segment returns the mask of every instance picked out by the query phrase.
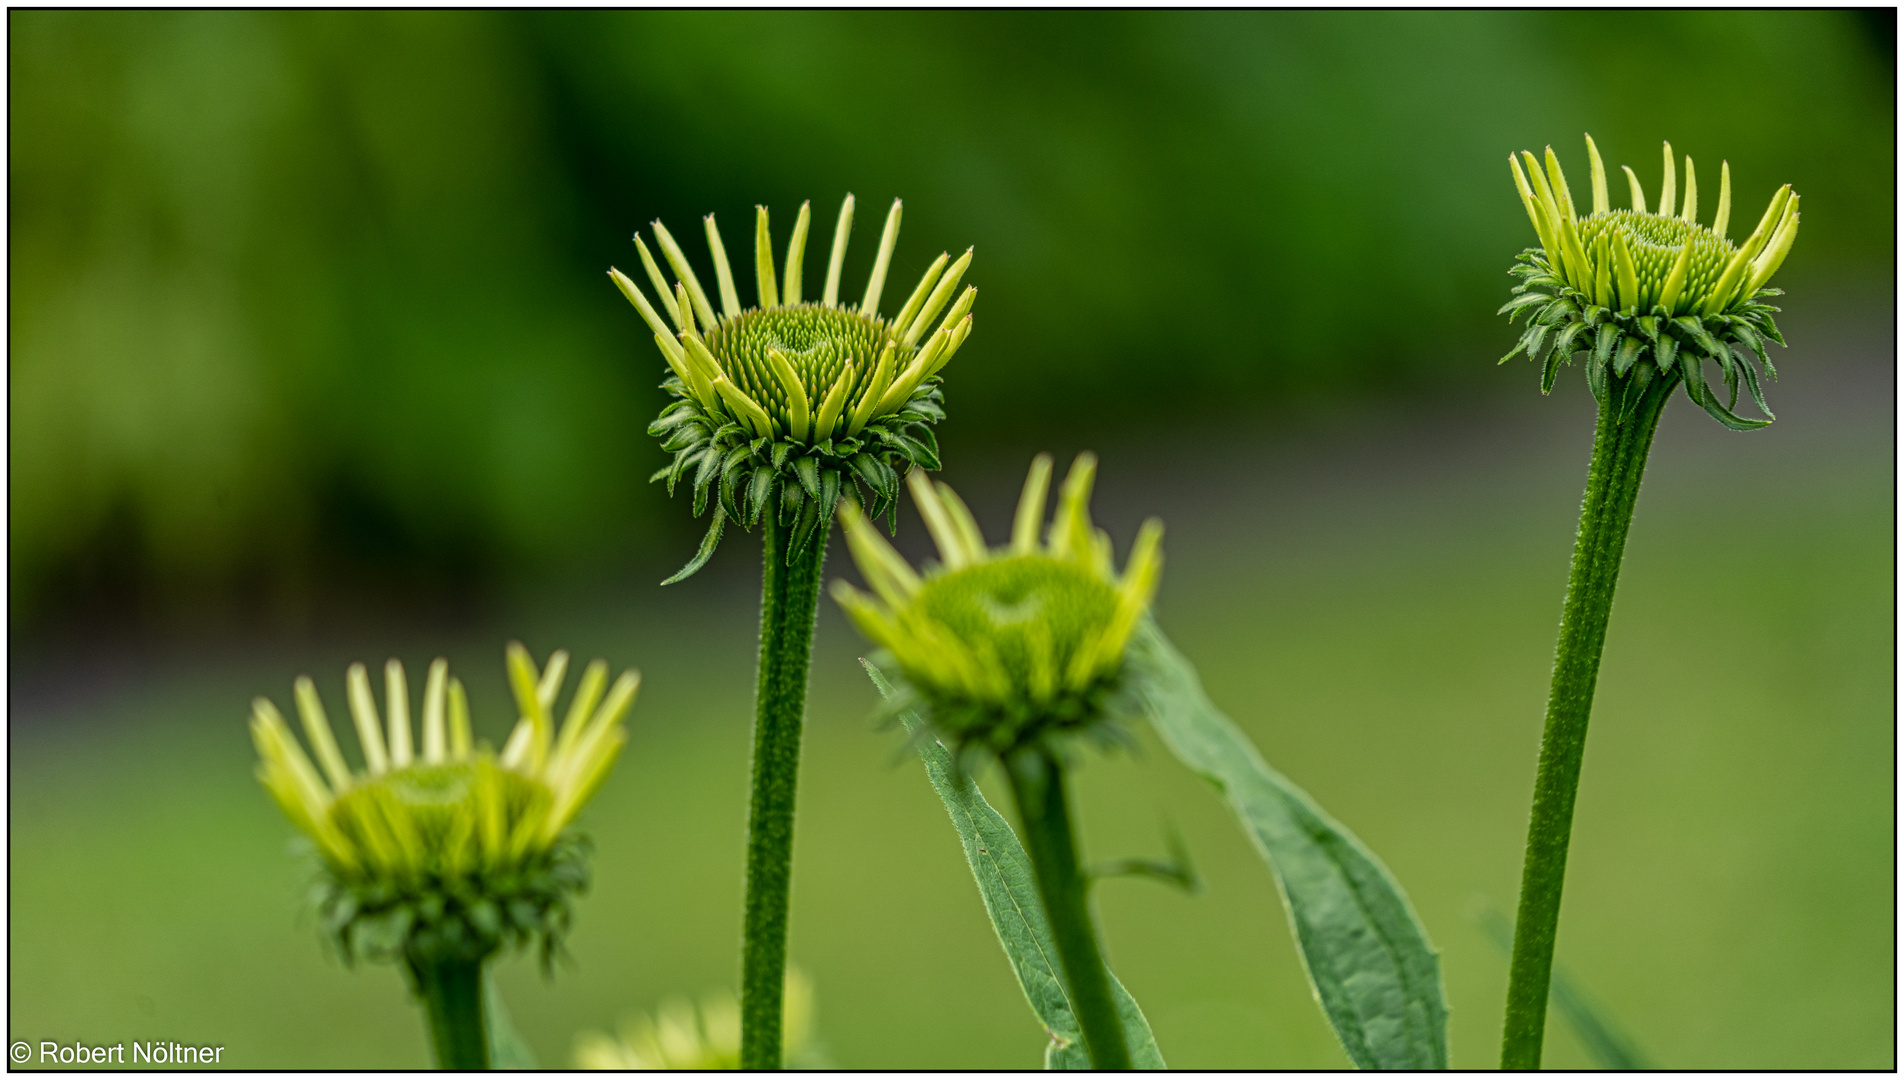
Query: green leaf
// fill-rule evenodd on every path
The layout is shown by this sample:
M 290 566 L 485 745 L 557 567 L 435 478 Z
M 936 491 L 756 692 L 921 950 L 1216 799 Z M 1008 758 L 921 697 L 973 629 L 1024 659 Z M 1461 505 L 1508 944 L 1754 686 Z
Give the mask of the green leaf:
M 1541 379 L 1541 393 L 1546 394 L 1550 393 L 1554 385 L 1561 363 L 1569 358 L 1569 354 L 1563 349 L 1557 347 L 1548 351 L 1542 370 Z M 1571 324 L 1576 326 L 1580 324 Z
M 1402 890 L 1375 856 L 1295 785 L 1267 765 L 1245 735 L 1210 703 L 1193 668 L 1148 618 L 1134 635 L 1128 660 L 1130 685 L 1163 742 L 1184 764 L 1220 789 L 1274 874 L 1311 983 L 1348 1056 L 1359 1068 L 1442 1069 L 1447 1067 L 1447 1010 L 1438 956 Z
M 1576 985 L 1566 972 L 1556 964 L 1550 976 L 1550 1004 L 1567 1022 L 1586 1051 L 1602 1069 L 1647 1071 L 1654 1068 L 1637 1049 L 1631 1039 L 1604 1015 Z M 1500 912 L 1489 905 L 1477 911 L 1475 918 L 1478 925 L 1504 955 L 1511 955 L 1513 927 Z
M 1545 294 L 1528 292 L 1522 294 L 1503 305 L 1496 313 L 1498 315 L 1511 313 L 1535 303 L 1550 301 L 1554 298 Z M 1514 318 L 1510 318 L 1511 323 Z
M 1620 329 L 1616 323 L 1610 321 L 1601 324 L 1597 329 L 1593 350 L 1593 362 L 1603 368 L 1612 360 L 1614 347 L 1621 338 Z
M 706 564 L 714 552 L 721 537 L 726 518 L 725 508 L 716 503 L 710 526 L 695 556 L 679 571 L 671 577 L 661 582 L 663 586 L 676 583 L 690 577 Z
M 1756 372 L 1752 367 L 1748 358 L 1741 357 L 1738 362 L 1740 370 L 1746 382 L 1752 398 L 1756 406 L 1769 417 L 1773 415 L 1763 396 L 1763 391 Z
M 769 497 L 776 474 L 771 467 L 762 465 L 756 468 L 749 482 L 746 497 L 744 525 L 750 528 L 757 523 Z
M 484 1007 L 486 1015 L 491 1067 L 496 1070 L 534 1070 L 539 1067 L 534 1053 L 515 1028 L 497 987 L 493 975 L 486 967 L 483 976 Z
M 794 462 L 794 472 L 800 483 L 810 496 L 816 500 L 821 497 L 818 461 L 814 456 L 803 456 Z
M 1008 823 L 985 799 L 973 779 L 957 767 L 950 751 L 926 732 L 924 722 L 910 709 L 898 714 L 925 765 L 930 782 L 948 811 L 995 931 L 1032 1010 L 1051 1038 L 1045 1057 L 1046 1069 L 1089 1069 L 1082 1040 L 1061 976 L 1056 948 L 1039 898 L 1030 860 Z M 1113 974 L 1110 982 L 1133 1063 L 1139 1069 L 1166 1069 L 1150 1028 L 1137 1004 Z M 860 660 L 877 689 L 890 701 L 896 693 L 876 665 Z
M 1641 354 L 1644 344 L 1640 339 L 1632 337 L 1622 337 L 1613 365 L 1615 375 L 1624 377 Z

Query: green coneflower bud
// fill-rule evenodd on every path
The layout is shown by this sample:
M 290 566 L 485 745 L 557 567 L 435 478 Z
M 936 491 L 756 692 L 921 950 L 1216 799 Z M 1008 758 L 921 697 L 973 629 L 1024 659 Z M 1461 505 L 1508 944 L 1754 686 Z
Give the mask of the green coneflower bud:
M 501 948 L 540 940 L 546 963 L 568 927 L 570 897 L 586 887 L 585 842 L 567 826 L 604 780 L 626 737 L 620 722 L 633 703 L 640 676 L 628 670 L 610 688 L 606 663 L 598 659 L 585 670 L 559 731 L 552 712 L 566 672 L 567 653 L 556 652 L 539 675 L 522 645 L 509 645 L 506 669 L 522 716 L 500 754 L 472 738 L 465 690 L 441 658 L 429 670 L 422 706 L 420 746 L 412 737 L 409 694 L 403 669 L 394 659 L 386 667 L 385 717 L 380 718 L 366 671 L 360 663 L 347 673 L 348 702 L 366 762 L 362 771 L 347 766 L 311 679 L 296 681 L 297 707 L 317 768 L 269 699 L 255 699 L 251 729 L 260 757 L 258 776 L 293 824 L 314 842 L 323 867 L 323 923 L 345 959 L 480 960 Z
M 948 488 L 915 471 L 908 480 L 941 555 L 942 565 L 921 578 L 850 502 L 839 513 L 854 558 L 875 597 L 836 581 L 834 597 L 868 638 L 890 651 L 909 684 L 926 700 L 933 724 L 958 745 L 1003 754 L 1057 734 L 1089 727 L 1101 718 L 1106 695 L 1116 689 L 1129 639 L 1154 594 L 1161 565 L 1161 522 L 1152 518 L 1141 527 L 1122 576 L 1113 571 L 1110 537 L 1092 525 L 1088 509 L 1096 459 L 1086 453 L 1077 458 L 1063 486 L 1055 519 L 1040 540 L 1052 463 L 1047 455 L 1035 459 L 1021 497 L 1009 546 L 991 550 L 961 500 Z
M 1550 146 L 1542 162 L 1527 152 L 1509 158 L 1513 178 L 1541 245 L 1523 252 L 1510 272 L 1524 279 L 1501 313 L 1530 313 L 1527 329 L 1504 361 L 1523 351 L 1542 364 L 1542 392 L 1550 391 L 1560 365 L 1578 352 L 1588 353 L 1588 383 L 1598 401 L 1624 420 L 1654 380 L 1684 380 L 1688 395 L 1727 427 L 1745 431 L 1771 422 L 1735 415 L 1740 381 L 1769 419 L 1753 357 L 1776 379 L 1764 342 L 1784 343 L 1772 317 L 1778 309 L 1761 301 L 1781 291 L 1765 287 L 1793 245 L 1799 222 L 1799 197 L 1786 186 L 1776 192 L 1756 229 L 1739 245 L 1726 238 L 1731 209 L 1729 164 L 1722 163 L 1718 203 L 1710 228 L 1697 224 L 1698 190 L 1692 158 L 1686 158 L 1682 200 L 1671 145 L 1666 144 L 1658 210 L 1649 212 L 1643 186 L 1631 167 L 1624 167 L 1632 208 L 1611 208 L 1604 165 L 1591 136 L 1587 137 L 1593 212 L 1578 216 L 1565 176 Z M 1707 358 L 1719 364 L 1729 395 L 1724 405 L 1705 379 L 1702 364 Z
M 656 241 L 676 279 L 671 285 L 639 234 L 635 238 L 643 268 L 663 308 L 658 312 L 635 281 L 612 268 L 609 275 L 647 322 L 673 375 L 661 385 L 676 398 L 650 427 L 674 460 L 650 479 L 666 479 L 670 493 L 692 473 L 695 516 L 704 513 L 713 495 L 714 517 L 698 553 L 670 583 L 696 572 L 712 554 L 728 519 L 751 529 L 766 513 L 795 530 L 789 560 L 832 518 L 842 494 L 861 486 L 874 517 L 895 506 L 901 470 L 939 467 L 937 443 L 930 427 L 944 417 L 938 374 L 970 335 L 975 287 L 958 288 L 973 256 L 969 248 L 957 261 L 942 253 L 895 315 L 890 320 L 877 313 L 900 226 L 901 202 L 891 206 L 867 288 L 858 304 L 842 304 L 837 293 L 855 202 L 850 194 L 841 207 L 824 289 L 818 302 L 803 301 L 803 263 L 811 204 L 802 204 L 778 279 L 765 206 L 757 208 L 755 238 L 756 306 L 743 309 L 719 231 L 711 214 L 704 221 L 721 303 L 717 313 L 676 241 L 659 221 L 653 224 Z
M 741 1016 L 738 998 L 730 991 L 717 991 L 706 996 L 698 1006 L 679 996 L 664 1001 L 653 1015 L 630 1016 L 613 1035 L 590 1031 L 579 1034 L 573 1059 L 577 1069 L 615 1071 L 676 1071 L 731 1070 L 740 1069 Z M 788 968 L 785 981 L 783 1034 L 787 1067 L 825 1067 L 810 1060 L 815 1001 L 810 983 L 797 968 Z

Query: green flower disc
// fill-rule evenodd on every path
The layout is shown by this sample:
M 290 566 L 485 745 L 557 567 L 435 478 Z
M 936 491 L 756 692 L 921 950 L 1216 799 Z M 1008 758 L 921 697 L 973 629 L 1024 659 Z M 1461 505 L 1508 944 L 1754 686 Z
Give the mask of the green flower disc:
M 842 413 L 849 416 L 865 397 L 881 351 L 895 335 L 885 319 L 810 303 L 770 310 L 749 309 L 733 319 L 722 320 L 707 336 L 708 347 L 741 389 L 767 410 L 785 432 L 792 429 L 789 397 L 768 361 L 768 350 L 778 350 L 788 359 L 808 398 L 817 407 L 851 366 L 853 370 Z M 917 353 L 917 347 L 895 344 L 896 368 L 903 369 Z M 834 433 L 809 432 L 804 444 L 813 446 Z

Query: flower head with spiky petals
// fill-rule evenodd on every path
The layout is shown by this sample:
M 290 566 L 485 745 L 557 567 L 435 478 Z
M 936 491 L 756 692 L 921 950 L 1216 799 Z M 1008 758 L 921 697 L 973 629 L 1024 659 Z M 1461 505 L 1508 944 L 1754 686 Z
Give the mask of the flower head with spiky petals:
M 680 247 L 659 220 L 653 223 L 655 239 L 676 279 L 671 286 L 639 234 L 634 243 L 663 310 L 658 312 L 633 280 L 611 268 L 610 276 L 649 325 L 672 374 L 662 385 L 675 399 L 649 428 L 674 460 L 651 479 L 666 479 L 670 492 L 691 474 L 696 517 L 713 502 L 714 516 L 697 555 L 668 584 L 694 574 L 711 556 L 728 519 L 750 528 L 766 513 L 795 531 L 787 552 L 789 561 L 831 520 L 842 494 L 861 486 L 873 516 L 895 507 L 901 471 L 914 467 L 938 469 L 938 447 L 930 427 L 944 417 L 938 374 L 970 335 L 976 288 L 954 295 L 973 255 L 939 255 L 893 318 L 877 313 L 900 226 L 901 202 L 892 204 L 866 291 L 857 305 L 839 303 L 840 276 L 853 218 L 854 198 L 849 194 L 841 207 L 821 300 L 802 301 L 803 263 L 811 204 L 802 204 L 786 253 L 783 276 L 777 279 L 767 209 L 758 206 L 755 231 L 757 306 L 743 309 L 714 215 L 703 219 L 722 305 L 718 314 Z
M 609 1071 L 690 1071 L 740 1069 L 741 1019 L 739 1000 L 731 990 L 710 992 L 697 1006 L 681 996 L 666 998 L 652 1016 L 641 1013 L 627 1018 L 613 1035 L 592 1031 L 582 1032 L 576 1039 L 573 1061 L 577 1069 Z M 814 993 L 809 979 L 791 965 L 786 973 L 783 1007 L 784 1058 L 789 1069 L 817 1069 L 829 1067 L 814 1035 Z
M 586 669 L 558 734 L 551 713 L 566 672 L 568 654 L 557 651 L 539 676 L 525 648 L 511 643 L 506 666 L 522 717 L 499 755 L 483 742 L 472 745 L 467 695 L 441 658 L 430 667 L 423 702 L 420 748 L 412 740 L 409 693 L 402 666 L 393 659 L 386 667 L 386 724 L 380 719 L 364 665 L 349 668 L 346 694 L 366 764 L 361 772 L 347 766 L 311 679 L 297 679 L 295 696 L 304 731 L 321 769 L 314 766 L 276 707 L 262 696 L 254 701 L 251 731 L 260 756 L 259 777 L 291 822 L 314 843 L 323 866 L 320 916 L 343 958 L 485 957 L 501 948 L 540 939 L 546 964 L 568 928 L 570 896 L 587 887 L 586 842 L 568 826 L 605 778 L 626 737 L 620 722 L 634 701 L 640 676 L 628 670 L 610 688 L 606 663 L 598 659 Z
M 1023 491 L 1009 546 L 990 549 L 964 504 L 950 488 L 913 472 L 908 482 L 941 555 L 941 565 L 921 578 L 849 502 L 839 512 L 854 559 L 875 596 L 836 581 L 834 597 L 867 637 L 891 653 L 910 688 L 926 702 L 930 722 L 962 750 L 985 750 L 1000 754 L 1063 734 L 1091 728 L 1105 717 L 1107 697 L 1118 688 L 1127 646 L 1154 593 L 1161 568 L 1162 523 L 1153 517 L 1141 527 L 1121 576 L 1113 569 L 1111 540 L 1090 520 L 1088 503 L 1096 469 L 1093 455 L 1079 455 L 1064 482 L 1055 519 L 1040 541 L 1052 460 L 1044 454 L 1035 459 Z
M 1693 161 L 1686 157 L 1684 201 L 1678 199 L 1673 151 L 1665 144 L 1662 188 L 1656 212 L 1649 212 L 1641 181 L 1630 167 L 1624 168 L 1633 208 L 1611 209 L 1605 167 L 1591 136 L 1587 137 L 1593 213 L 1578 217 L 1564 174 L 1550 146 L 1542 164 L 1528 151 L 1509 158 L 1513 178 L 1542 246 L 1523 251 L 1511 272 L 1524 280 L 1500 312 L 1531 315 L 1525 333 L 1503 362 L 1524 350 L 1542 365 L 1542 390 L 1551 391 L 1559 365 L 1580 351 L 1588 354 L 1587 380 L 1597 400 L 1624 421 L 1650 384 L 1665 379 L 1664 390 L 1683 378 L 1688 396 L 1728 428 L 1748 430 L 1771 422 L 1735 415 L 1739 384 L 1743 380 L 1758 408 L 1770 417 L 1752 357 L 1776 380 L 1764 342 L 1784 344 L 1772 316 L 1778 309 L 1761 301 L 1781 291 L 1765 287 L 1790 250 L 1799 226 L 1799 198 L 1788 185 L 1777 190 L 1753 234 L 1736 246 L 1726 236 L 1731 207 L 1729 164 L 1722 163 L 1717 209 L 1710 228 L 1697 224 L 1698 194 Z M 1702 365 L 1707 359 L 1719 364 L 1729 395 L 1724 405 L 1706 381 Z

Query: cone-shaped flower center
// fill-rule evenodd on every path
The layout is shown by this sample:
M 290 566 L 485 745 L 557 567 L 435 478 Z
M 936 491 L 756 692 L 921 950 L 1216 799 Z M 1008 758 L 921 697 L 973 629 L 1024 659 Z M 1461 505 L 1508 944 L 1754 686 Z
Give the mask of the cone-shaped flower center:
M 330 823 L 365 863 L 356 870 L 369 876 L 419 880 L 456 878 L 475 872 L 493 872 L 517 867 L 546 850 L 542 828 L 554 797 L 546 783 L 500 767 L 487 755 L 468 761 L 410 766 L 366 781 L 340 795 L 330 809 Z
M 466 695 L 443 659 L 432 664 L 424 697 L 420 746 L 410 723 L 411 701 L 402 666 L 394 660 L 386 667 L 386 722 L 378 713 L 364 666 L 352 665 L 347 678 L 349 704 L 366 767 L 352 770 L 342 753 L 312 681 L 298 679 L 295 699 L 315 765 L 270 700 L 256 699 L 251 730 L 260 755 L 259 776 L 287 816 L 315 843 L 326 871 L 322 916 L 345 956 L 450 953 L 480 957 L 505 944 L 541 937 L 546 953 L 567 927 L 569 895 L 586 886 L 583 843 L 566 828 L 605 778 L 626 736 L 620 724 L 639 686 L 637 674 L 628 671 L 610 688 L 605 663 L 597 660 L 584 672 L 558 734 L 551 713 L 567 667 L 567 653 L 557 652 L 539 675 L 522 645 L 510 645 L 507 669 L 522 717 L 500 755 L 472 739 Z
M 899 343 L 886 320 L 849 310 L 809 303 L 769 310 L 750 309 L 733 318 L 722 320 L 706 337 L 708 348 L 731 378 L 785 430 L 794 431 L 796 423 L 791 397 L 776 370 L 772 354 L 778 351 L 797 378 L 809 416 L 812 403 L 824 404 L 837 391 L 843 395 L 826 431 L 818 430 L 817 417 L 800 418 L 812 443 L 835 435 L 861 404 L 872 383 L 880 355 L 889 343 L 894 346 L 894 366 L 902 370 L 919 350 Z
M 818 302 L 806 300 L 804 262 L 811 206 L 801 206 L 781 264 L 772 245 L 767 209 L 757 207 L 754 252 L 755 307 L 744 308 L 727 249 L 711 214 L 704 221 L 716 282 L 711 295 L 664 224 L 655 221 L 652 231 L 673 281 L 638 234 L 634 242 L 658 307 L 634 280 L 612 268 L 609 276 L 647 323 L 673 377 L 662 384 L 676 399 L 649 428 L 674 461 L 652 479 L 666 479 L 671 496 L 678 482 L 692 478 L 695 516 L 715 510 L 699 552 L 670 582 L 687 578 L 710 559 L 729 519 L 750 528 L 765 518 L 792 531 L 789 555 L 803 550 L 830 525 L 840 499 L 856 490 L 873 517 L 893 507 L 904 471 L 940 467 L 932 426 L 944 417 L 939 374 L 972 332 L 976 288 L 961 285 L 974 253 L 939 255 L 890 319 L 879 314 L 902 215 L 897 199 L 889 212 L 865 291 L 856 303 L 840 296 L 842 264 L 852 229 L 854 198 L 848 194 L 841 208 Z
M 1709 227 L 1698 223 L 1699 191 L 1693 159 L 1685 158 L 1683 195 L 1670 143 L 1664 146 L 1657 211 L 1652 211 L 1638 174 L 1623 166 L 1633 208 L 1612 209 L 1606 167 L 1592 139 L 1588 137 L 1591 213 L 1579 215 L 1565 175 L 1551 146 L 1539 160 L 1530 152 L 1509 156 L 1511 174 L 1541 246 L 1523 252 L 1510 272 L 1523 280 L 1500 313 L 1529 318 L 1520 341 L 1504 360 L 1524 350 L 1542 364 L 1542 392 L 1551 390 L 1558 367 L 1578 352 L 1588 353 L 1588 383 L 1598 402 L 1622 424 L 1652 387 L 1667 393 L 1683 381 L 1688 396 L 1724 425 L 1743 430 L 1765 425 L 1771 415 L 1750 356 L 1775 379 L 1764 342 L 1782 342 L 1765 299 L 1779 291 L 1765 287 L 1791 249 L 1799 224 L 1799 197 L 1787 186 L 1775 192 L 1756 228 L 1738 245 L 1726 238 L 1732 210 L 1729 164 L 1721 163 L 1717 204 Z M 1742 383 L 1767 420 L 1740 417 L 1733 411 Z M 1711 390 L 1701 364 L 1716 362 L 1728 392 L 1724 402 Z
M 1662 216 L 1623 208 L 1581 218 L 1578 226 L 1581 240 L 1591 260 L 1603 235 L 1608 236 L 1608 249 L 1612 247 L 1611 234 L 1618 233 L 1630 252 L 1640 293 L 1637 308 L 1645 311 L 1658 302 L 1683 249 L 1690 247 L 1683 292 L 1688 309 L 1702 305 L 1738 249 L 1735 244 L 1713 234 L 1709 228 L 1671 216 Z M 1618 282 L 1617 264 L 1610 276 Z
M 1091 524 L 1087 506 L 1096 462 L 1082 454 L 1064 484 L 1057 515 L 1040 543 L 1051 462 L 1040 455 L 1028 476 L 1009 547 L 991 550 L 957 494 L 916 472 L 908 479 L 944 565 L 921 579 L 850 503 L 842 505 L 842 521 L 854 558 L 878 599 L 836 582 L 833 595 L 868 637 L 891 652 L 909 683 L 929 700 L 932 724 L 960 744 L 1003 752 L 1059 733 L 1088 727 L 1102 718 L 1102 701 L 1120 679 L 1126 646 L 1154 591 L 1161 564 L 1161 524 L 1154 519 L 1142 526 L 1122 576 L 1113 570 L 1109 538 Z
M 1080 567 L 1040 554 L 999 558 L 926 579 L 917 600 L 920 611 L 952 632 L 965 646 L 996 657 L 1017 694 L 1049 696 L 1081 647 L 1100 639 L 1118 611 L 1119 597 L 1114 585 Z

